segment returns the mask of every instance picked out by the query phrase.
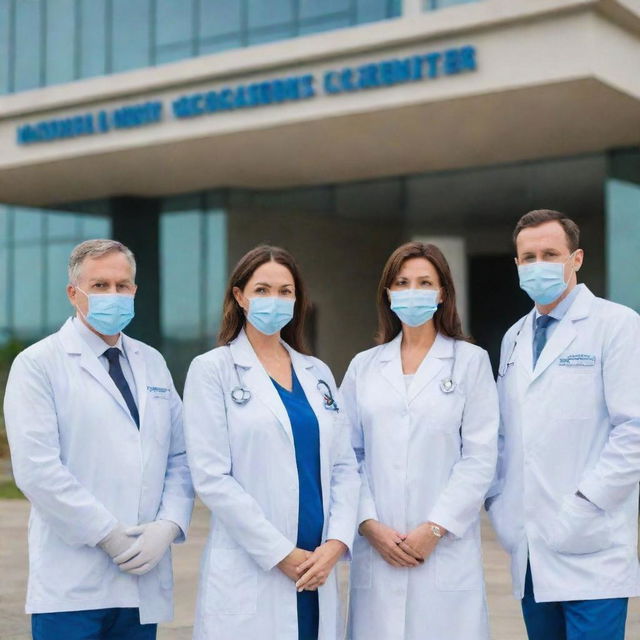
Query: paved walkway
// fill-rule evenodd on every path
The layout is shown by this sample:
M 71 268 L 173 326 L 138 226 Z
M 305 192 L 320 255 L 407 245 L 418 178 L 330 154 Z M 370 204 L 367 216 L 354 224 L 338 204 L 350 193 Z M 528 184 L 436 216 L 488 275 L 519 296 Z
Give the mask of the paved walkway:
M 26 582 L 27 555 L 25 538 L 28 513 L 28 502 L 19 500 L 0 501 L 0 640 L 30 640 L 29 619 L 23 613 L 24 598 Z M 205 541 L 208 525 L 208 512 L 201 506 L 196 509 L 188 543 L 174 548 L 177 602 L 174 622 L 160 627 L 159 640 L 190 640 L 198 571 L 199 558 Z M 501 551 L 489 526 L 484 523 L 483 532 L 483 543 L 486 575 L 493 640 L 526 640 L 520 614 L 519 605 L 510 595 L 510 581 L 506 555 Z M 640 599 L 635 599 L 630 608 L 627 636 L 628 640 L 640 638 Z

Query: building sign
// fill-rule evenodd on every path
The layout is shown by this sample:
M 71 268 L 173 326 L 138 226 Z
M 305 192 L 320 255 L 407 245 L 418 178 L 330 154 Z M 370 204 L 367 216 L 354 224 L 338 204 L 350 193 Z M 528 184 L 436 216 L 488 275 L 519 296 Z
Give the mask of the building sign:
M 334 96 L 426 81 L 477 70 L 476 49 L 471 45 L 441 51 L 383 60 L 358 66 L 330 69 L 319 75 L 307 74 L 286 76 L 253 83 L 232 85 L 213 90 L 180 95 L 165 105 L 160 99 L 125 105 L 109 110 L 101 110 L 24 124 L 17 128 L 17 143 L 24 145 L 83 137 L 157 124 L 168 118 L 180 120 L 218 113 L 312 99 L 320 95 Z

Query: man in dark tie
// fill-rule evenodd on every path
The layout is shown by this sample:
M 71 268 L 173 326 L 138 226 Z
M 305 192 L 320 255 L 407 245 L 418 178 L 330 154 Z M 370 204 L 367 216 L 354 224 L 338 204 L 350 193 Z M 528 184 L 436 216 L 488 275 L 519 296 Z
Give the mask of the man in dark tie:
M 485 503 L 503 547 L 511 554 L 514 593 L 521 601 L 529 640 L 624 640 L 628 597 L 640 595 L 640 571 L 637 552 L 638 484 L 640 477 L 640 317 L 633 310 L 594 296 L 584 284 L 577 284 L 577 274 L 584 260 L 577 224 L 558 211 L 540 210 L 523 215 L 515 228 L 514 239 L 520 285 L 536 305 L 507 332 L 502 344 L 498 383 L 501 408 L 500 446 L 497 477 Z
M 33 640 L 146 640 L 155 638 L 157 623 L 172 619 L 172 594 L 171 543 L 185 539 L 192 509 L 193 493 L 182 431 L 181 402 L 162 356 L 156 350 L 121 333 L 134 315 L 136 265 L 132 252 L 118 241 L 98 239 L 79 244 L 70 255 L 68 298 L 76 313 L 58 332 L 24 350 L 13 363 L 7 386 L 4 409 L 16 482 L 32 504 L 29 532 L 30 568 L 26 612 L 32 614 Z

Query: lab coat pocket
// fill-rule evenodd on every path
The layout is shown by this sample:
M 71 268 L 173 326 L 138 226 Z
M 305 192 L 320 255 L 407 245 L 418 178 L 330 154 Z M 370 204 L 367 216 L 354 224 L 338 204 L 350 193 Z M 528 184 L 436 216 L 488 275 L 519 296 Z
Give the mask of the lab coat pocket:
M 470 590 L 480 588 L 482 584 L 482 562 L 480 549 L 477 540 L 473 537 L 457 539 L 447 536 L 439 542 L 434 552 L 436 568 L 436 584 L 438 589 L 444 591 L 453 591 Z
M 588 554 L 604 550 L 612 546 L 612 532 L 608 514 L 598 507 L 587 500 L 572 494 L 564 498 L 559 516 L 550 533 L 548 539 L 549 546 L 558 553 L 569 554 Z
M 372 585 L 372 547 L 364 537 L 357 535 L 354 545 L 350 577 L 351 587 L 355 589 L 369 589 Z
M 258 569 L 256 565 L 243 549 L 228 549 L 212 548 L 208 567 L 207 594 L 205 601 L 205 606 L 210 614 L 243 615 L 252 615 L 256 613 L 258 588 Z

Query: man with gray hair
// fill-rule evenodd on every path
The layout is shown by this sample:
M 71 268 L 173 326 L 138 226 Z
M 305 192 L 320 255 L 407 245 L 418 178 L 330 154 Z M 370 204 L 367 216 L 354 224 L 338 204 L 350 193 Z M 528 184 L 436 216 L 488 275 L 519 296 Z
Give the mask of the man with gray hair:
M 181 403 L 164 360 L 156 350 L 121 333 L 134 316 L 135 260 L 129 248 L 113 240 L 98 239 L 81 243 L 70 254 L 67 296 L 76 313 L 59 331 L 24 350 L 13 362 L 6 390 L 4 411 L 16 483 L 32 503 L 29 527 L 29 578 L 26 611 L 32 614 L 33 640 L 144 640 L 156 638 L 157 623 L 172 619 L 172 574 L 170 545 L 184 540 L 190 520 L 194 495 L 187 463 L 182 428 Z

